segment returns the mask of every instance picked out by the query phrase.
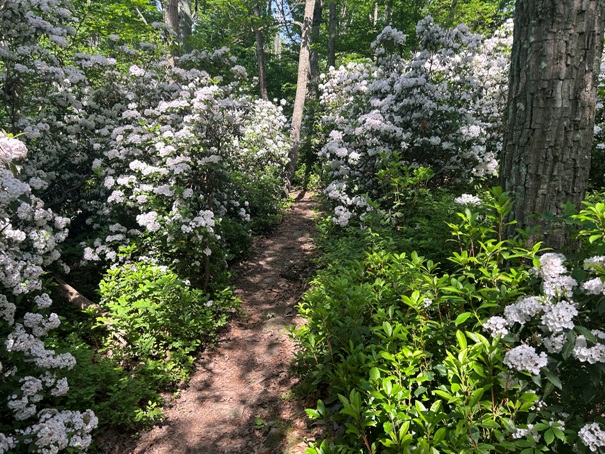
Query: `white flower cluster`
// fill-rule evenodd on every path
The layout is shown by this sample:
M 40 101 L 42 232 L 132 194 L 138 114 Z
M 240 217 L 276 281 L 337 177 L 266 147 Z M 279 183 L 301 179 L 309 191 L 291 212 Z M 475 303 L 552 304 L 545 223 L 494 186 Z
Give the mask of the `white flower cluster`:
M 5 134 L 0 131 L 0 162 L 7 164 L 16 159 L 22 159 L 26 157 L 27 151 L 25 144 L 19 140 L 11 137 L 6 136 Z
M 591 364 L 601 363 L 605 363 L 605 343 L 596 343 L 593 347 L 588 347 L 588 343 L 586 337 L 582 335 L 577 336 L 573 351 L 573 356 L 581 362 L 587 362 Z M 605 333 L 599 330 L 591 330 L 592 335 L 601 342 L 605 341 Z
M 506 353 L 503 361 L 505 365 L 515 370 L 528 372 L 534 375 L 539 375 L 541 368 L 547 365 L 548 360 L 547 355 L 543 352 L 538 355 L 534 347 L 522 344 L 514 348 Z
M 579 437 L 586 446 L 593 452 L 597 452 L 601 447 L 605 447 L 605 431 L 603 431 L 597 423 L 590 423 L 581 428 L 578 433 Z
M 588 294 L 593 295 L 605 294 L 605 286 L 601 277 L 598 276 L 594 278 L 584 282 L 582 285 L 582 287 Z M 596 269 L 601 269 L 605 268 L 605 256 L 595 256 L 585 259 L 584 264 L 584 269 L 594 274 L 596 271 Z
M 482 202 L 480 198 L 474 195 L 470 194 L 463 194 L 458 197 L 454 199 L 454 202 L 461 205 L 468 205 L 477 206 L 482 204 Z
M 543 279 L 543 290 L 544 294 L 550 297 L 571 297 L 574 289 L 577 285 L 577 281 L 567 274 L 567 269 L 564 265 L 565 258 L 562 254 L 554 253 L 545 253 L 540 258 L 540 266 L 534 269 L 535 273 Z

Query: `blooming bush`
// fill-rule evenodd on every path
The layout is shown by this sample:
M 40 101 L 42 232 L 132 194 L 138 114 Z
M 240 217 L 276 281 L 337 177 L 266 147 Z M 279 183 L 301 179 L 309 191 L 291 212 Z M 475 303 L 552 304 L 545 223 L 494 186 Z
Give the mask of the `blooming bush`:
M 564 422 L 570 433 L 567 442 L 577 442 L 575 436 L 593 453 L 605 446 L 602 429 L 603 419 L 600 409 L 603 395 L 602 376 L 605 359 L 605 333 L 599 329 L 602 325 L 601 319 L 605 305 L 603 281 L 605 274 L 605 257 L 593 256 L 584 259 L 582 269 L 574 269 L 575 278 L 570 275 L 566 257 L 558 253 L 549 252 L 540 256 L 532 270 L 541 283 L 541 293 L 533 295 L 525 295 L 505 307 L 502 315 L 493 316 L 485 322 L 484 328 L 494 336 L 502 337 L 502 341 L 510 346 L 503 361 L 511 370 L 521 372 L 520 379 L 529 382 L 529 378 L 541 391 L 541 405 L 544 413 Z M 581 235 L 592 237 L 592 244 L 584 244 L 585 250 L 602 249 L 603 244 L 598 244 L 595 234 L 603 217 L 601 204 L 588 204 L 576 217 L 593 228 L 582 230 Z
M 280 109 L 269 102 L 252 100 L 246 96 L 236 96 L 237 84 L 219 86 L 204 72 L 195 69 L 167 68 L 167 76 L 173 81 L 169 84 L 159 83 L 156 75 L 131 67 L 130 74 L 124 81 L 125 90 L 130 82 L 135 87 L 124 94 L 134 100 L 122 114 L 121 125 L 112 130 L 104 155 L 94 161 L 93 168 L 102 187 L 96 210 L 86 221 L 100 231 L 92 245 L 86 248 L 84 259 L 118 261 L 120 247 L 136 243 L 137 254 L 174 267 L 183 277 L 200 280 L 205 287 L 211 274 L 210 261 L 221 266 L 233 245 L 242 240 L 229 235 L 228 224 L 241 225 L 239 236 L 248 237 L 251 232 L 245 226 L 250 220 L 250 202 L 244 199 L 248 187 L 265 183 L 265 188 L 273 192 L 273 204 L 277 198 L 286 156 L 286 139 L 282 132 L 285 121 Z M 133 94 L 144 86 L 148 92 L 156 89 L 155 96 L 135 98 Z
M 61 397 L 70 390 L 62 371 L 75 365 L 75 358 L 70 353 L 59 353 L 45 345 L 45 336 L 61 323 L 56 313 L 51 312 L 52 303 L 44 277 L 50 266 L 57 263 L 60 256 L 57 247 L 66 237 L 68 219 L 56 215 L 44 206 L 43 202 L 32 194 L 30 186 L 17 177 L 17 160 L 24 158 L 27 151 L 23 143 L 12 137 L 0 134 L 0 268 L 0 339 L 4 339 L 0 346 L 0 394 L 4 396 L 0 403 L 0 452 L 13 452 L 28 449 L 35 452 L 52 453 L 66 448 L 85 449 L 91 444 L 91 433 L 98 423 L 95 415 L 89 410 L 82 412 L 61 409 Z
M 350 64 L 337 70 L 331 69 L 321 87 L 324 111 L 321 130 L 330 131 L 320 154 L 326 162 L 327 182 L 326 194 L 336 208 L 334 222 L 345 226 L 353 213 L 362 214 L 375 202 L 388 198 L 391 180 L 383 181 L 379 172 L 396 167 L 430 167 L 441 184 L 454 185 L 466 184 L 473 179 L 489 177 L 497 172 L 496 158 L 501 146 L 501 123 L 506 94 L 502 87 L 506 85 L 508 64 L 507 51 L 511 41 L 510 24 L 488 41 L 472 34 L 463 25 L 451 30 L 443 30 L 429 17 L 419 22 L 416 28 L 421 48 L 406 60 L 396 51 L 404 38 L 397 30 L 387 27 L 372 44 L 376 57 L 376 65 Z M 387 199 L 380 205 L 387 209 L 393 200 Z M 397 172 L 388 171 L 389 178 Z
M 449 223 L 454 241 L 448 263 L 437 264 L 414 253 L 401 253 L 396 244 L 406 244 L 392 232 L 379 234 L 370 223 L 364 231 L 352 229 L 342 233 L 343 238 L 324 260 L 332 264 L 321 272 L 299 308 L 308 322 L 293 333 L 302 348 L 298 356 L 308 386 L 322 390 L 316 408 L 306 410 L 311 418 L 328 422 L 330 438 L 311 447 L 311 452 L 322 453 L 357 450 L 394 453 L 437 450 L 445 452 L 600 452 L 604 446 L 602 365 L 605 358 L 605 335 L 601 330 L 605 299 L 605 258 L 591 255 L 578 267 L 559 253 L 543 251 L 538 244 L 530 250 L 523 248 L 524 236 L 507 241 L 501 237 L 510 202 L 498 188 L 481 198 L 468 194 L 456 200 L 461 209 L 456 220 Z M 586 238 L 584 254 L 603 249 L 601 227 L 605 218 L 605 204 L 588 204 L 575 218 L 582 222 L 581 235 Z
M 208 340 L 237 304 L 225 286 L 227 261 L 246 252 L 253 228 L 268 228 L 270 220 L 280 217 L 283 173 L 288 145 L 281 105 L 252 98 L 248 93 L 245 68 L 236 64 L 226 48 L 210 52 L 194 51 L 173 60 L 161 45 L 166 26 L 152 23 L 146 34 L 153 42 L 128 43 L 118 35 L 96 36 L 92 45 L 67 1 L 59 0 L 9 0 L 0 6 L 0 83 L 3 94 L 0 109 L 0 126 L 19 137 L 0 135 L 1 194 L 0 199 L 1 240 L 0 277 L 4 296 L 0 297 L 1 389 L 8 399 L 0 404 L 0 451 L 27 449 L 50 452 L 66 449 L 85 449 L 90 443 L 90 433 L 97 423 L 92 411 L 78 412 L 79 406 L 103 408 L 104 426 L 110 422 L 131 425 L 133 408 L 140 410 L 136 420 L 157 420 L 157 399 L 151 396 L 149 409 L 138 400 L 154 394 L 138 377 L 132 379 L 134 391 L 119 417 L 111 419 L 88 387 L 82 401 L 71 397 L 64 374 L 84 381 L 94 373 L 73 367 L 77 355 L 89 370 L 101 363 L 101 374 L 110 378 L 118 396 L 126 394 L 125 374 L 115 361 L 97 357 L 81 344 L 100 338 L 87 321 L 76 324 L 77 315 L 63 311 L 69 319 L 65 325 L 88 329 L 79 339 L 62 329 L 58 335 L 45 336 L 59 326 L 59 317 L 50 310 L 51 302 L 44 276 L 51 265 L 57 274 L 77 270 L 88 297 L 93 298 L 95 285 L 105 273 L 126 273 L 135 263 L 151 275 L 168 265 L 176 274 L 159 278 L 168 293 L 178 287 L 183 300 L 198 302 L 187 312 L 198 340 L 192 340 L 192 332 L 177 331 L 168 343 L 157 333 L 158 348 L 176 344 L 170 378 L 155 380 L 164 383 L 183 378 L 201 340 Z M 132 356 L 144 351 L 129 311 L 114 305 L 114 295 L 107 297 L 108 308 L 122 314 L 111 321 L 132 330 Z M 124 285 L 122 298 L 132 304 L 137 290 Z M 59 263 L 58 243 L 63 242 L 70 254 L 62 254 L 69 267 Z M 166 320 L 173 320 L 170 309 L 162 306 Z M 131 359 L 120 358 L 129 374 Z M 200 303 L 215 300 L 212 310 Z M 190 289 L 175 284 L 191 280 Z M 163 358 L 149 354 L 156 366 Z

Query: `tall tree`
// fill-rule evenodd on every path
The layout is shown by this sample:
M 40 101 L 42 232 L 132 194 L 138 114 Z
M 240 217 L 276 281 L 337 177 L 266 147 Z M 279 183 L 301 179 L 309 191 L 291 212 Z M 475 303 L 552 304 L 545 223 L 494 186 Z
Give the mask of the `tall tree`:
M 327 64 L 328 68 L 335 67 L 336 63 L 336 40 L 337 18 L 336 0 L 331 0 L 329 4 L 329 10 L 328 33 L 328 51 Z
M 194 18 L 196 11 L 196 7 L 192 7 L 190 0 L 163 0 L 162 4 L 164 20 L 169 29 L 174 33 L 178 44 L 184 47 L 185 52 L 190 50 L 189 39 L 192 33 Z
M 301 38 L 296 94 L 293 109 L 291 129 L 291 148 L 289 152 L 289 159 L 286 171 L 286 184 L 288 188 L 289 184 L 293 177 L 297 161 L 300 147 L 300 136 L 302 124 L 304 107 L 307 91 L 307 86 L 309 78 L 310 66 L 310 57 L 311 35 L 312 24 L 315 6 L 315 0 L 305 0 L 304 18 L 302 23 Z
M 322 17 L 323 9 L 322 0 L 316 0 L 315 2 L 311 33 L 311 42 L 314 44 L 318 42 L 320 33 L 320 29 L 322 22 Z M 310 77 L 314 90 L 319 80 L 320 75 L 319 60 L 320 62 L 319 50 L 317 46 L 311 46 L 310 61 Z
M 176 36 L 178 41 L 180 42 L 179 12 L 179 0 L 165 0 L 162 5 L 163 9 L 164 21 L 168 27 Z
M 504 188 L 514 194 L 513 215 L 522 229 L 538 225 L 536 214 L 548 212 L 559 215 L 563 203 L 579 203 L 587 187 L 594 122 L 597 80 L 603 47 L 605 0 L 517 0 L 515 8 L 515 21 L 505 135 L 501 163 L 501 177 Z M 548 231 L 533 235 L 530 239 L 531 244 L 543 240 L 547 246 L 562 250 L 568 241 L 563 226 L 555 222 L 548 226 Z
M 266 69 L 264 37 L 261 26 L 262 24 L 260 0 L 255 0 L 253 7 L 254 18 L 253 25 L 255 35 L 257 63 L 258 67 L 258 75 L 260 95 L 262 99 L 267 100 L 268 98 L 266 79 Z

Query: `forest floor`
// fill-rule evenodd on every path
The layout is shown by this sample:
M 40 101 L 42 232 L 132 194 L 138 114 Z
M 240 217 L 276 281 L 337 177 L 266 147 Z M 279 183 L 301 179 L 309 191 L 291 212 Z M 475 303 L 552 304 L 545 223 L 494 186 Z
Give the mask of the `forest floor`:
M 288 335 L 287 326 L 300 325 L 296 306 L 307 288 L 307 283 L 313 273 L 314 227 L 313 217 L 315 205 L 309 194 L 300 193 L 280 224 L 270 237 L 256 239 L 250 258 L 236 267 L 233 282 L 236 294 L 241 300 L 246 314 L 232 320 L 214 348 L 203 352 L 196 365 L 196 370 L 190 382 L 175 398 L 171 397 L 165 420 L 129 443 L 120 443 L 105 451 L 109 453 L 154 454 L 299 454 L 305 451 L 308 437 L 313 437 L 314 428 L 308 428 L 304 407 L 314 404 L 297 396 L 295 392 L 298 379 L 289 369 L 297 347 Z

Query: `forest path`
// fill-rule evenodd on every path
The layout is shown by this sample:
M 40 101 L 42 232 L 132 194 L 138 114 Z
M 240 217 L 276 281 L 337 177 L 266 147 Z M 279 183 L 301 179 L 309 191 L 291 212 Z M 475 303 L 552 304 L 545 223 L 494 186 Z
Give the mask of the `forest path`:
M 314 225 L 312 218 L 315 205 L 308 194 L 300 193 L 276 231 L 270 237 L 257 239 L 251 258 L 236 267 L 233 283 L 237 296 L 241 298 L 246 315 L 231 321 L 229 329 L 221 337 L 216 348 L 203 353 L 197 364 L 197 369 L 188 385 L 165 412 L 167 417 L 162 425 L 142 434 L 135 447 L 127 452 L 134 454 L 303 454 L 307 445 L 304 440 L 308 433 L 305 420 L 304 402 L 296 400 L 292 391 L 298 380 L 288 371 L 296 347 L 284 327 L 301 323 L 295 306 L 305 291 L 312 264 Z

